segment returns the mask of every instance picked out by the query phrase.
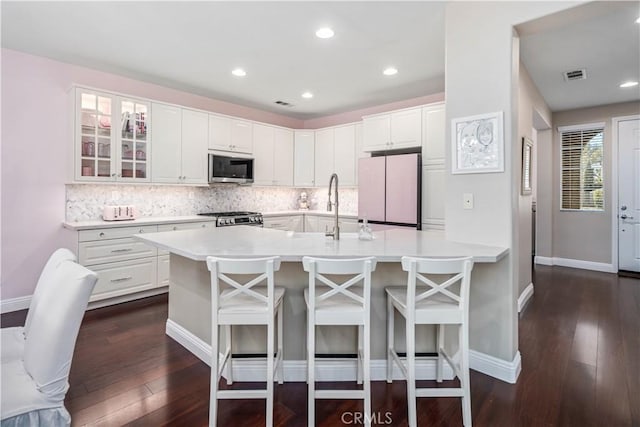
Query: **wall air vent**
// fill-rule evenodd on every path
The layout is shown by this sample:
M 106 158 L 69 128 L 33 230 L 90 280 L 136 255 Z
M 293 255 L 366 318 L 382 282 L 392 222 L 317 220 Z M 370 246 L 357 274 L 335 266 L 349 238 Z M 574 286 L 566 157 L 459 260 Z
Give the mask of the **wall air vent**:
M 274 102 L 276 103 L 276 104 L 287 107 L 292 107 L 293 105 L 293 104 L 283 101 L 279 100 Z
M 581 70 L 577 70 L 567 71 L 563 73 L 565 81 L 569 81 L 582 80 L 587 78 L 586 71 L 585 69 L 579 69 Z

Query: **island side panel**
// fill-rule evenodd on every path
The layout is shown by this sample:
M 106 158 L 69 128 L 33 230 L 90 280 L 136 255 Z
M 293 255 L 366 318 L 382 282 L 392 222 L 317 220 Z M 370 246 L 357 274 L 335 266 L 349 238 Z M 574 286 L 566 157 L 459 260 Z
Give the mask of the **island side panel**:
M 210 345 L 211 327 L 210 313 L 211 307 L 210 274 L 204 261 L 196 261 L 171 253 L 171 274 L 169 296 L 169 318 L 206 343 Z M 284 360 L 306 360 L 306 307 L 303 296 L 303 291 L 308 285 L 308 275 L 304 271 L 300 262 L 282 262 L 280 271 L 275 274 L 276 285 L 286 288 L 284 303 Z M 399 263 L 379 263 L 372 277 L 372 309 L 371 313 L 372 359 L 382 360 L 386 358 L 386 299 L 384 288 L 390 285 L 405 286 L 407 274 L 402 271 Z M 317 332 L 317 352 L 335 354 L 355 354 L 356 334 L 356 327 L 321 327 Z M 233 338 L 233 350 L 235 354 L 245 353 L 260 354 L 265 353 L 266 347 L 264 327 L 258 326 L 234 327 Z M 434 335 L 432 327 L 424 326 L 416 329 L 417 352 L 430 352 L 434 350 Z M 396 316 L 396 342 L 401 352 L 405 342 L 404 322 L 401 317 Z

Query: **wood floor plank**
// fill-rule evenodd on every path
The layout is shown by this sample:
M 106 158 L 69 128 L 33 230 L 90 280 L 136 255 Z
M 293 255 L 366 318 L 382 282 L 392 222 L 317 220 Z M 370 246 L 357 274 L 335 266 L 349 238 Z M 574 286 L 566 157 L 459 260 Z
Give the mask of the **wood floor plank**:
M 508 384 L 474 371 L 471 372 L 472 413 L 474 425 L 494 427 L 559 426 L 640 426 L 640 280 L 602 273 L 557 267 L 539 267 L 534 271 L 535 294 L 519 318 L 519 348 L 522 358 L 522 371 L 516 384 Z M 166 335 L 167 295 L 162 295 L 142 300 L 89 311 L 85 314 L 76 345 L 65 403 L 72 416 L 72 425 L 132 426 L 208 426 L 209 390 L 209 367 Z M 274 425 L 281 427 L 304 427 L 307 422 L 307 388 L 305 383 L 286 383 L 275 387 Z M 393 426 L 407 427 L 406 382 L 374 381 L 372 385 L 372 405 L 377 417 L 390 413 Z M 218 426 L 255 427 L 265 425 L 265 400 L 224 400 L 219 404 Z M 460 400 L 455 398 L 420 398 L 417 404 L 419 426 L 460 426 L 462 422 Z M 346 426 L 342 415 L 362 411 L 362 402 L 353 400 L 323 401 L 316 403 L 316 425 L 326 427 Z M 4 314 L 0 318 L 3 327 L 23 325 L 26 316 L 24 311 Z M 321 386 L 353 387 L 344 383 L 321 384 Z M 237 383 L 236 387 L 250 387 L 254 384 Z

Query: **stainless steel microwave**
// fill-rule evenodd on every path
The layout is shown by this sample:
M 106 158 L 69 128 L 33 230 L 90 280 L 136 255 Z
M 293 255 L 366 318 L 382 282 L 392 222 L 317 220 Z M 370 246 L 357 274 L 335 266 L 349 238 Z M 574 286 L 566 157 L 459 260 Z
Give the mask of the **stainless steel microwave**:
M 254 159 L 250 158 L 225 156 L 209 153 L 208 169 L 209 183 L 240 183 L 238 184 L 251 183 L 254 181 Z

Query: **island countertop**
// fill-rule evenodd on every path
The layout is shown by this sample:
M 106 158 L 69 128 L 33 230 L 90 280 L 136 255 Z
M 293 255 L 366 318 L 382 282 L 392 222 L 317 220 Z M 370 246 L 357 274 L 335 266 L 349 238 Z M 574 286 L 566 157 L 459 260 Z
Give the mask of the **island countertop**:
M 437 231 L 420 231 L 412 229 L 396 229 L 374 232 L 374 240 L 368 241 L 359 240 L 356 233 L 343 233 L 340 240 L 336 241 L 319 233 L 292 232 L 248 226 L 229 227 L 178 231 L 133 235 L 136 239 L 195 261 L 205 261 L 207 256 L 248 257 L 261 256 L 280 256 L 282 260 L 291 262 L 301 261 L 303 256 L 331 257 L 355 257 L 374 256 L 381 262 L 399 262 L 402 256 L 447 257 L 472 256 L 475 262 L 496 263 L 508 253 L 508 248 L 463 243 L 445 240 L 444 233 Z

